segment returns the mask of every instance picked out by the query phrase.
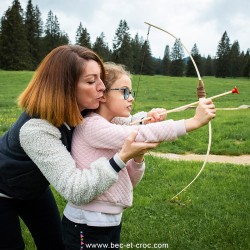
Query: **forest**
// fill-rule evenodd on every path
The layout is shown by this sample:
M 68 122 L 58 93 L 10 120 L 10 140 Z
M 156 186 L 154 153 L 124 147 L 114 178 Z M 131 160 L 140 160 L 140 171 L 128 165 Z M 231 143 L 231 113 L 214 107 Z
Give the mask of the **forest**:
M 27 5 L 24 10 L 18 0 L 14 0 L 11 6 L 6 10 L 1 18 L 0 29 L 0 69 L 5 70 L 35 70 L 38 65 L 44 57 L 47 54 L 54 48 L 66 44 L 70 44 L 69 36 L 65 32 L 61 30 L 59 20 L 52 10 L 48 12 L 45 24 L 43 23 L 39 7 L 33 5 L 32 0 L 27 0 Z M 129 26 L 126 20 L 120 20 L 117 28 L 114 32 L 114 36 L 111 49 L 105 39 L 105 34 L 102 32 L 91 44 L 91 38 L 86 26 L 85 28 L 81 21 L 76 29 L 75 44 L 87 47 L 93 50 L 101 57 L 103 61 L 111 61 L 125 65 L 128 70 L 135 74 L 178 76 L 196 76 L 196 71 L 190 58 L 185 56 L 181 42 L 177 39 L 172 47 L 166 45 L 162 58 L 156 58 L 152 55 L 149 41 L 138 34 L 131 38 Z M 229 77 L 233 78 L 238 77 L 250 77 L 250 48 L 246 51 L 241 51 L 239 42 L 237 40 L 231 43 L 226 30 L 222 35 L 217 47 L 216 55 L 201 56 L 196 42 L 191 49 L 191 54 L 195 61 L 199 69 L 202 76 Z

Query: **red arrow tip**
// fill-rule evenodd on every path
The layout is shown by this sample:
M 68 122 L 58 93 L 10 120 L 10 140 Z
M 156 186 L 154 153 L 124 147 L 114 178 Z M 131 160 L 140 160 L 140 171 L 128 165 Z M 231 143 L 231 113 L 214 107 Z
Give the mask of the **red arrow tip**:
M 239 93 L 237 87 L 235 86 L 232 91 L 232 93 L 240 94 Z

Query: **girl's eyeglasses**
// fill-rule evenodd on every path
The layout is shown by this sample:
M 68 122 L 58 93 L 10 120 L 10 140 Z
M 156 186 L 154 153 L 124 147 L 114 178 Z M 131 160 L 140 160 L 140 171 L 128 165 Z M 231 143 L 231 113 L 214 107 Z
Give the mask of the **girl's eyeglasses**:
M 109 90 L 118 90 L 123 91 L 124 98 L 126 101 L 129 97 L 130 94 L 134 99 L 135 95 L 135 93 L 132 89 L 130 92 L 130 89 L 126 87 L 127 88 L 112 88 Z

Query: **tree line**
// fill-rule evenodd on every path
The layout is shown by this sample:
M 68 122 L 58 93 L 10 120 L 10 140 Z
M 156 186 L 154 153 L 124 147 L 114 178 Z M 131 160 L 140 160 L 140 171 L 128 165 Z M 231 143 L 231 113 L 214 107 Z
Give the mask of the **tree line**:
M 7 9 L 1 18 L 0 29 L 0 68 L 4 70 L 34 70 L 46 54 L 50 52 L 52 49 L 61 45 L 71 43 L 67 34 L 61 30 L 59 20 L 50 9 L 45 24 L 43 24 L 40 9 L 32 4 L 32 0 L 28 0 L 25 12 L 21 6 L 19 0 L 14 0 L 11 7 Z M 172 47 L 166 45 L 162 59 L 153 57 L 151 52 L 150 43 L 137 33 L 134 37 L 131 37 L 126 20 L 120 20 L 113 39 L 112 48 L 109 48 L 108 44 L 105 40 L 105 34 L 102 32 L 93 43 L 86 27 L 80 23 L 76 31 L 76 38 L 75 44 L 87 47 L 93 50 L 105 61 L 111 61 L 126 65 L 127 69 L 135 74 L 143 74 L 150 75 L 159 74 L 173 76 L 196 76 L 196 72 L 192 62 L 189 57 L 184 57 L 184 52 L 181 42 L 177 39 Z M 250 48 L 245 52 L 240 50 L 240 46 L 237 40 L 231 44 L 226 30 L 218 44 L 216 55 L 212 58 L 209 54 L 206 58 L 201 56 L 196 43 L 190 52 L 199 69 L 202 76 L 231 77 L 250 77 Z

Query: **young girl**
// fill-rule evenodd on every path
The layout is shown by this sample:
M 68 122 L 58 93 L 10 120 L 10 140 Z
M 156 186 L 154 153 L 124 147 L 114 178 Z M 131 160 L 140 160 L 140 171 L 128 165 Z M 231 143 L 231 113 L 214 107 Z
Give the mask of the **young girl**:
M 103 157 L 109 158 L 116 152 L 120 150 L 125 140 L 132 131 L 139 130 L 135 141 L 148 142 L 155 142 L 175 140 L 179 137 L 208 123 L 211 119 L 215 117 L 215 108 L 211 100 L 201 100 L 196 110 L 195 116 L 189 119 L 176 121 L 171 120 L 143 125 L 138 125 L 130 126 L 111 123 L 115 117 L 129 117 L 132 108 L 132 104 L 134 100 L 130 75 L 122 66 L 111 63 L 105 63 L 106 77 L 106 89 L 98 109 L 88 113 L 81 125 L 77 126 L 73 134 L 72 149 L 72 154 L 79 167 L 83 169 L 88 169 L 91 162 L 98 158 Z M 84 244 L 89 243 L 115 244 L 119 245 L 120 239 L 122 212 L 124 209 L 132 205 L 133 191 L 133 187 L 139 183 L 143 175 L 145 167 L 143 154 L 129 161 L 119 173 L 117 182 L 113 184 L 109 190 L 98 196 L 94 199 L 89 199 L 89 203 L 79 206 L 76 204 L 68 203 L 64 211 L 63 224 L 66 249 L 78 249 L 81 243 L 84 250 Z

